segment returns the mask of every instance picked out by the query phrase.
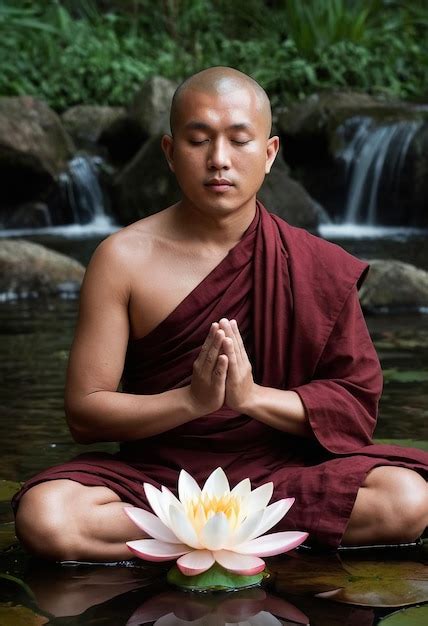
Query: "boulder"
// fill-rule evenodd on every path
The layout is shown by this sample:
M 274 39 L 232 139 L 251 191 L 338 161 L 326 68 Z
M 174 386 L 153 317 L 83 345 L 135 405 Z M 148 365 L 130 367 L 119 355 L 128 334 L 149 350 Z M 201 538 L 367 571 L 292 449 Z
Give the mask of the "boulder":
M 320 223 L 325 223 L 329 222 L 328 216 L 324 210 L 306 191 L 301 184 L 289 176 L 289 169 L 284 160 L 281 154 L 278 154 L 270 172 L 266 177 L 262 186 L 257 196 L 270 212 L 274 213 L 292 225 L 301 227 L 312 231 L 316 231 Z
M 160 76 L 153 76 L 144 82 L 142 86 L 135 96 L 129 108 L 129 114 L 131 118 L 137 121 L 144 133 L 148 136 L 170 133 L 169 120 L 169 114 L 172 97 L 178 84 L 170 80 Z
M 114 123 L 118 120 L 126 116 L 126 111 L 124 107 L 117 107 L 90 105 L 77 105 L 67 110 L 60 116 L 64 127 L 71 136 L 79 149 L 88 149 L 93 151 L 96 147 L 101 136 Z
M 159 211 L 176 202 L 180 197 L 180 192 L 174 176 L 170 171 L 161 147 L 161 135 L 155 135 L 148 140 L 134 158 L 117 176 L 112 187 L 112 205 L 113 211 L 121 224 L 128 224 Z
M 418 310 L 422 308 L 428 308 L 428 272 L 410 264 L 394 260 L 370 260 L 370 270 L 367 278 L 360 290 L 360 300 L 363 308 L 369 312 L 379 310 Z
M 13 210 L 3 210 L 0 214 L 0 228 L 3 229 L 30 229 L 51 226 L 51 219 L 50 210 L 47 204 L 42 202 L 28 202 L 13 208 Z
M 54 184 L 56 175 L 63 169 L 75 150 L 73 142 L 62 126 L 59 116 L 43 102 L 31 97 L 0 97 L 0 187 L 2 191 L 0 198 L 0 206 L 8 206 L 30 201 L 44 200 Z
M 0 293 L 4 296 L 12 298 L 21 297 L 32 297 L 50 295 L 72 296 L 78 292 L 85 270 L 84 266 L 77 261 L 57 252 L 51 250 L 39 244 L 23 240 L 3 239 L 0 243 Z

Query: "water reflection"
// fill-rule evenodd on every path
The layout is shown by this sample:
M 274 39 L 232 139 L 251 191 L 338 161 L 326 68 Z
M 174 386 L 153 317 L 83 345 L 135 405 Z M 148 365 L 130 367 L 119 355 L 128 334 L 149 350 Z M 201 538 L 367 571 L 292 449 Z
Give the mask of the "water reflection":
M 154 622 L 154 626 L 203 626 L 207 625 L 218 626 L 228 625 L 253 626 L 265 626 L 285 624 L 309 624 L 309 618 L 295 606 L 286 600 L 272 595 L 260 588 L 255 588 L 231 593 L 221 593 L 195 594 L 176 591 L 167 591 L 148 600 L 137 609 L 127 622 L 127 626 L 139 626 Z
M 51 626 L 97 626 L 101 624 L 111 626 L 141 626 L 149 624 L 155 626 L 231 626 L 235 624 L 257 626 L 312 624 L 318 626 L 373 626 L 379 616 L 372 608 L 352 606 L 314 598 L 313 594 L 295 595 L 279 593 L 272 587 L 247 589 L 236 592 L 202 593 L 186 592 L 165 586 L 166 568 L 157 564 L 126 567 L 84 566 L 74 567 L 64 567 L 31 560 L 24 573 L 21 587 L 15 584 L 2 585 L 1 600 L 6 599 L 11 610 L 8 624 L 15 624 L 12 611 L 31 610 L 33 618 L 31 624 L 45 623 Z M 40 617 L 47 621 L 37 621 Z M 5 595 L 6 587 L 10 592 Z

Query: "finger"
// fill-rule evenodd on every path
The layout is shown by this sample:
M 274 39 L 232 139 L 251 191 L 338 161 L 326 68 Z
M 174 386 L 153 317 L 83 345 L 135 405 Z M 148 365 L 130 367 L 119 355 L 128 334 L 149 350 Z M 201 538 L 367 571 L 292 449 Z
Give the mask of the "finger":
M 242 358 L 247 355 L 245 347 L 241 336 L 237 322 L 234 318 L 233 320 L 230 321 L 230 325 L 235 339 L 238 346 L 241 357 Z
M 211 326 L 207 336 L 202 346 L 198 356 L 196 360 L 199 362 L 205 360 L 207 353 L 211 347 L 215 337 L 217 331 L 220 325 L 216 322 L 212 322 Z
M 232 339 L 236 353 L 237 357 L 241 356 L 239 345 L 236 339 L 232 326 L 230 322 L 227 318 L 222 318 L 219 323 L 221 328 L 224 330 L 226 336 Z
M 224 380 L 225 380 L 228 367 L 228 358 L 224 353 L 218 356 L 215 368 L 214 368 L 212 373 L 213 379 L 216 384 L 224 384 Z
M 229 370 L 232 374 L 236 373 L 236 369 L 238 364 L 237 357 L 234 344 L 232 338 L 226 336 L 223 340 L 223 349 L 228 359 L 229 363 Z
M 211 345 L 205 353 L 205 358 L 202 362 L 202 368 L 206 368 L 212 371 L 214 368 L 221 349 L 223 340 L 225 336 L 223 329 L 217 329 L 212 341 Z

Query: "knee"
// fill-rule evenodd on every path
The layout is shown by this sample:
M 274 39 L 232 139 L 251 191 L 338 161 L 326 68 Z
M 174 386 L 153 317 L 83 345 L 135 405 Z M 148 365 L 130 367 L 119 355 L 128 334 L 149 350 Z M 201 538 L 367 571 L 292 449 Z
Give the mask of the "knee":
M 64 485 L 57 485 L 55 480 L 34 486 L 22 496 L 16 516 L 15 526 L 16 530 L 16 535 L 27 551 L 37 556 L 52 560 L 72 560 L 77 559 L 76 552 L 77 545 L 75 528 L 73 528 L 73 521 L 67 517 L 67 499 L 70 503 L 68 491 Z
M 400 542 L 409 542 L 417 540 L 423 533 L 428 524 L 428 486 L 425 480 L 417 473 L 403 468 L 391 468 L 395 470 L 392 484 L 385 485 L 382 498 L 386 504 L 384 509 L 388 519 L 384 519 L 384 524 L 390 528 L 395 541 Z

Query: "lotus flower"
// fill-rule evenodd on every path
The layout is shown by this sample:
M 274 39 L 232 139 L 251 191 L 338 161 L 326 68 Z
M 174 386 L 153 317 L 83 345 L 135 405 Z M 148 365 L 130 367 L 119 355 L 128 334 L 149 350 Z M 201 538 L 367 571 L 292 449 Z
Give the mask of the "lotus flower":
M 192 576 L 200 574 L 207 570 L 216 562 L 225 569 L 237 574 L 252 575 L 260 573 L 265 567 L 265 562 L 259 557 L 276 555 L 290 550 L 301 544 L 307 537 L 309 533 L 296 531 L 278 532 L 260 537 L 279 522 L 294 503 L 294 498 L 282 499 L 268 506 L 273 492 L 273 482 L 267 483 L 252 491 L 249 478 L 244 479 L 231 490 L 226 476 L 222 468 L 217 468 L 207 479 L 202 490 L 191 476 L 184 469 L 180 473 L 178 483 L 178 500 L 164 485 L 160 491 L 152 485 L 145 483 L 144 488 L 148 501 L 156 515 L 139 508 L 128 507 L 124 510 L 133 522 L 152 538 L 127 542 L 127 547 L 140 558 L 150 561 L 165 561 L 177 559 L 177 566 L 184 575 Z

